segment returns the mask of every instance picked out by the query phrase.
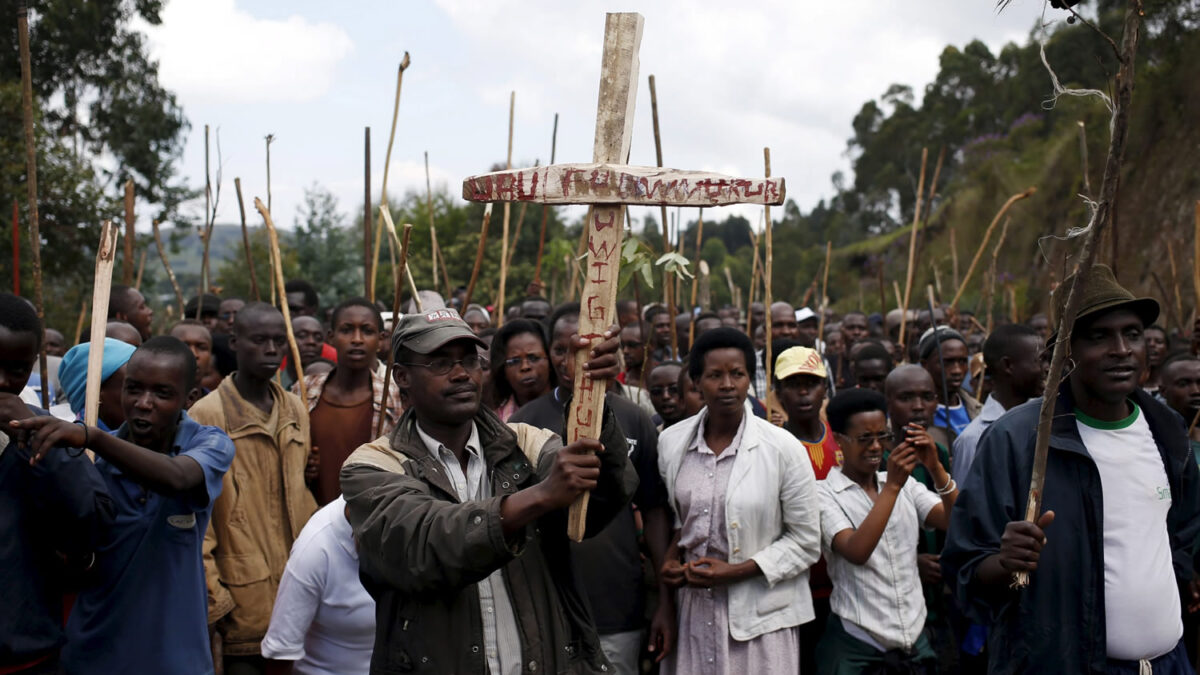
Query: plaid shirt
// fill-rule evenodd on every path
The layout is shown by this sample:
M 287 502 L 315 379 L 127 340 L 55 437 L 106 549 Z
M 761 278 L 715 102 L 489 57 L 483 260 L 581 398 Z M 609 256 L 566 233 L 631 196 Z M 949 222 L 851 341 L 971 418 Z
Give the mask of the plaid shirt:
M 389 386 L 385 420 L 381 436 L 388 436 L 395 427 L 403 412 L 403 407 L 398 386 Z M 310 413 L 314 410 L 321 397 L 325 383 L 334 370 L 306 376 L 304 380 L 307 394 L 306 409 Z M 373 413 L 371 427 L 373 436 L 378 423 L 381 410 L 380 400 L 384 384 L 385 375 L 382 368 L 372 369 Z M 293 393 L 300 396 L 299 383 L 295 383 L 292 388 Z

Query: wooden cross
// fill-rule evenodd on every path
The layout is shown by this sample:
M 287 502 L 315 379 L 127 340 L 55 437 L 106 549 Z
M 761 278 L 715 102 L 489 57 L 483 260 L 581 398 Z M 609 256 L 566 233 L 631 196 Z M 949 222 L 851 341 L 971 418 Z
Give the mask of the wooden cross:
M 587 275 L 583 289 L 578 334 L 596 343 L 614 320 L 625 206 L 630 205 L 659 206 L 711 206 L 737 204 L 783 204 L 785 193 L 783 178 L 741 179 L 710 173 L 622 165 L 629 155 L 638 76 L 638 57 L 644 17 L 636 13 L 607 13 L 592 164 L 560 164 L 496 172 L 464 179 L 462 196 L 472 202 L 532 202 L 544 204 L 579 204 L 591 206 L 587 218 Z M 587 352 L 579 350 L 575 357 L 576 376 L 565 442 L 599 437 L 605 387 L 581 376 Z M 576 542 L 584 538 L 588 497 L 586 492 L 570 509 L 567 534 Z

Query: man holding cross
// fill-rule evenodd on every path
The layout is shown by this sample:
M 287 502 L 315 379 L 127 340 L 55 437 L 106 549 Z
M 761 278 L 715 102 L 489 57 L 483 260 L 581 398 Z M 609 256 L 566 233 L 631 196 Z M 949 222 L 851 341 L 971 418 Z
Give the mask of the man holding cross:
M 637 483 L 623 436 L 611 411 L 604 409 L 600 440 L 581 438 L 565 446 L 558 436 L 524 424 L 504 425 L 481 400 L 485 359 L 478 350 L 483 344 L 454 310 L 441 309 L 403 317 L 392 340 L 397 385 L 412 403 L 389 438 L 381 438 L 356 450 L 342 467 L 341 484 L 358 547 L 361 578 L 377 604 L 377 629 L 371 672 L 488 673 L 494 675 L 611 671 L 573 578 L 567 546 L 566 510 L 583 491 L 593 491 L 586 529 L 593 535 L 627 505 Z M 615 353 L 619 342 L 607 332 L 603 343 L 593 348 L 583 376 L 603 384 L 620 372 Z M 575 338 L 575 349 L 588 349 L 590 340 Z

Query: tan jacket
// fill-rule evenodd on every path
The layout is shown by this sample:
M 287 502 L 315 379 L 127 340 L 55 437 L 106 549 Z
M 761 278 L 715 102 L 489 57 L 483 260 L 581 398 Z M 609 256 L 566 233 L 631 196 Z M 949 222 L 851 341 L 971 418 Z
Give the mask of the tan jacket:
M 237 451 L 229 471 L 224 475 L 221 495 L 215 502 L 203 549 L 208 591 L 209 620 L 222 636 L 226 655 L 259 655 L 261 639 L 266 635 L 276 593 L 292 544 L 317 506 L 304 481 L 304 471 L 310 448 L 309 421 L 303 402 L 274 383 L 270 385 L 275 403 L 268 417 L 240 396 L 230 375 L 219 387 L 194 405 L 188 414 L 199 423 L 223 428 L 234 442 Z

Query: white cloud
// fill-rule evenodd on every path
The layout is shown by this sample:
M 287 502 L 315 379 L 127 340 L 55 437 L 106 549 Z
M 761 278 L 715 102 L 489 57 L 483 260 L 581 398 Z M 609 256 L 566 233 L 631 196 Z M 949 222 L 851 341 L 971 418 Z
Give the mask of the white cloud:
M 261 103 L 294 103 L 316 100 L 333 86 L 338 64 L 353 50 L 353 41 L 341 27 L 326 22 L 314 23 L 296 14 L 280 20 L 258 18 L 237 7 L 234 0 L 171 0 L 162 11 L 162 25 L 156 26 L 144 25 L 152 55 L 160 61 L 159 74 L 163 83 L 190 103 L 210 104 Z

